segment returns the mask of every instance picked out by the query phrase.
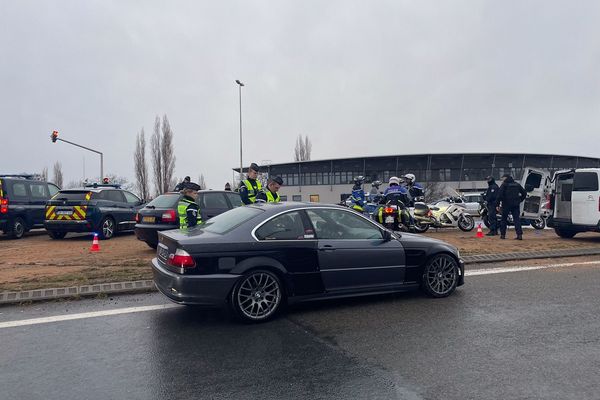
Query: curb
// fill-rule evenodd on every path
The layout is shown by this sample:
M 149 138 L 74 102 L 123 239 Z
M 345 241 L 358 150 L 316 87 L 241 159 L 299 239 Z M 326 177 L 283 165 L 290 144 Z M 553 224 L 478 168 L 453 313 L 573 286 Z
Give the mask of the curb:
M 143 292 L 156 291 L 153 280 L 139 280 L 111 283 L 107 283 L 59 288 L 38 289 L 18 292 L 0 292 L 0 305 L 34 301 L 63 299 L 81 296 L 93 296 L 101 294 L 106 294 L 104 295 Z M 463 257 L 465 264 L 476 264 L 507 261 L 561 257 L 570 257 L 581 256 L 600 255 L 600 248 L 588 249 L 557 250 L 530 252 L 474 255 Z

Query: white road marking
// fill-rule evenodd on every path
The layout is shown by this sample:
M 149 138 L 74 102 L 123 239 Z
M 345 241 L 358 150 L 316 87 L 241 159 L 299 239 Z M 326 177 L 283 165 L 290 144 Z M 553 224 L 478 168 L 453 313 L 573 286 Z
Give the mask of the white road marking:
M 82 319 L 126 314 L 133 313 L 152 311 L 168 309 L 177 307 L 181 307 L 176 304 L 165 304 L 161 305 L 143 306 L 108 310 L 83 313 L 62 315 L 47 317 L 21 320 L 2 322 L 0 322 L 0 329 L 7 328 L 56 322 Z
M 582 265 L 596 265 L 600 264 L 600 261 L 588 261 L 584 262 L 580 262 L 566 263 L 545 265 L 529 266 L 519 266 L 500 268 L 478 269 L 465 271 L 465 276 L 472 276 L 505 273 L 527 271 L 545 269 L 567 267 L 577 266 Z

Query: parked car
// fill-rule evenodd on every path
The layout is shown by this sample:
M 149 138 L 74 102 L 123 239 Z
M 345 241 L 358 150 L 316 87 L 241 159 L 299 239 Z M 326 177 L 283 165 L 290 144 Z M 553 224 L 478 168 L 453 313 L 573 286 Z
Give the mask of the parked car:
M 572 238 L 578 233 L 587 231 L 600 232 L 600 187 L 599 182 L 600 168 L 586 168 L 561 171 L 554 173 L 552 191 L 550 199 L 551 207 L 551 215 L 548 219 L 547 225 L 554 228 L 557 235 L 564 238 Z
M 461 194 L 461 198 L 464 203 L 467 213 L 475 217 L 479 216 L 480 203 L 483 201 L 483 197 L 481 193 L 473 192 L 466 192 Z
M 122 189 L 117 185 L 98 185 L 94 184 L 83 188 L 62 190 L 55 195 L 46 204 L 44 225 L 50 236 L 54 239 L 62 239 L 70 232 L 93 232 L 98 233 L 100 239 L 110 239 L 118 232 L 133 230 L 135 225 L 135 216 L 138 210 L 143 207 L 144 201 L 132 193 Z
M 60 190 L 57 186 L 51 183 L 32 179 L 34 176 L 26 175 L 0 175 L 0 228 L 5 234 L 18 239 L 23 237 L 26 232 L 32 229 L 44 227 L 44 211 L 46 202 Z
M 179 221 L 177 213 L 177 205 L 182 195 L 178 192 L 171 192 L 159 196 L 147 204 L 144 208 L 140 210 L 136 216 L 135 232 L 138 239 L 143 241 L 151 247 L 156 249 L 158 242 L 158 232 L 160 231 L 179 228 Z M 224 191 L 202 190 L 199 194 L 197 202 L 199 206 L 202 219 L 204 221 L 231 209 L 243 205 L 238 192 Z
M 255 322 L 265 321 L 275 316 L 283 305 L 312 300 L 403 291 L 420 287 L 431 297 L 446 297 L 464 282 L 464 266 L 457 249 L 451 245 L 441 241 L 417 235 L 393 233 L 360 214 L 345 207 L 293 202 L 289 203 L 261 203 L 233 209 L 184 232 L 177 230 L 160 232 L 156 258 L 152 262 L 154 281 L 158 289 L 171 300 L 180 304 L 216 307 L 228 304 L 234 313 L 244 321 Z

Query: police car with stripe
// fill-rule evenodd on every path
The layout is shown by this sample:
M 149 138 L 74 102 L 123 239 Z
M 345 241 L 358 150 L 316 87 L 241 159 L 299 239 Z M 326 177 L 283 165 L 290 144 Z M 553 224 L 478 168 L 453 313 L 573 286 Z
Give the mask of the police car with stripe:
M 136 213 L 143 207 L 145 202 L 131 192 L 121 189 L 119 185 L 95 184 L 78 189 L 61 190 L 46 203 L 45 218 L 44 225 L 50 236 L 55 239 L 62 239 L 70 232 L 92 232 L 97 233 L 101 239 L 111 239 L 117 232 L 134 230 Z

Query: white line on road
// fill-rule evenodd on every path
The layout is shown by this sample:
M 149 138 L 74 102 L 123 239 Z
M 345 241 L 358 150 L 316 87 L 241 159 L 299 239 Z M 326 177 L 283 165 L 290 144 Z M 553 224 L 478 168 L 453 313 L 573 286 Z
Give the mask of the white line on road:
M 91 312 L 47 317 L 21 320 L 2 322 L 0 322 L 0 329 L 7 328 L 56 322 L 82 319 L 125 314 L 151 311 L 168 309 L 177 307 L 181 307 L 176 304 L 164 304 L 162 305 L 158 305 L 134 307 L 100 311 Z
M 579 262 L 556 264 L 545 265 L 529 266 L 520 266 L 500 268 L 478 269 L 465 271 L 465 276 L 471 276 L 484 275 L 505 273 L 527 271 L 545 269 L 588 265 L 596 265 L 600 264 L 600 261 L 588 261 L 586 262 Z

